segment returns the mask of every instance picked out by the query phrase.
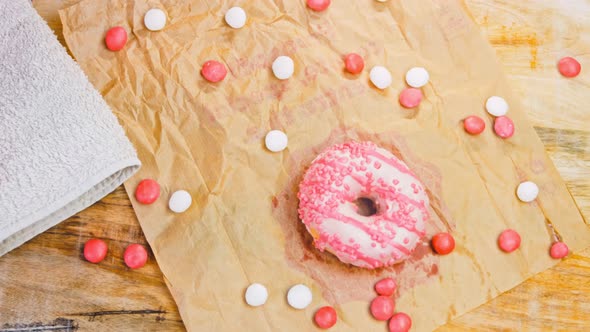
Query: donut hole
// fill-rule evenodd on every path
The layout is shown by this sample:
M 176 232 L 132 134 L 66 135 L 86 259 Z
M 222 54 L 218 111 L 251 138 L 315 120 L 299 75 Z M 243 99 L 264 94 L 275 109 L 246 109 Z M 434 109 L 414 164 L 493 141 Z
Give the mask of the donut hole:
M 357 212 L 359 215 L 368 217 L 377 214 L 378 210 L 378 206 L 375 200 L 367 197 L 359 197 L 358 199 L 354 201 L 354 203 L 357 207 Z

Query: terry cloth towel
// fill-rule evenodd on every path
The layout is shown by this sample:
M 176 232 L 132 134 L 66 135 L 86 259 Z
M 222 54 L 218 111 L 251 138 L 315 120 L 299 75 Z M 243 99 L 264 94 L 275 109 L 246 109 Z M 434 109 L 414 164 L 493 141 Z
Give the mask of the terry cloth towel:
M 100 95 L 92 86 L 83 72 L 59 43 L 52 31 L 32 7 L 28 0 L 2 0 L 0 4 L 0 119 L 0 256 L 97 201 L 113 190 L 138 170 L 140 163 L 133 148 L 116 118 Z

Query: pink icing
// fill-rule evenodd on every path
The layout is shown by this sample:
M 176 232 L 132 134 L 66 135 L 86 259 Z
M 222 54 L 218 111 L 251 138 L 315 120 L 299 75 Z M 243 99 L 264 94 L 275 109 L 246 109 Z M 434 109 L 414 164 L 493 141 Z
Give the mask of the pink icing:
M 312 163 L 299 187 L 299 216 L 314 239 L 314 246 L 321 251 L 326 250 L 337 256 L 343 262 L 370 269 L 392 265 L 408 258 L 425 232 L 425 221 L 429 217 L 428 210 L 429 200 L 423 186 L 406 164 L 389 152 L 370 142 L 350 142 L 331 147 L 318 156 Z M 358 213 L 355 201 L 361 197 L 373 200 L 378 212 L 370 216 L 363 216 Z

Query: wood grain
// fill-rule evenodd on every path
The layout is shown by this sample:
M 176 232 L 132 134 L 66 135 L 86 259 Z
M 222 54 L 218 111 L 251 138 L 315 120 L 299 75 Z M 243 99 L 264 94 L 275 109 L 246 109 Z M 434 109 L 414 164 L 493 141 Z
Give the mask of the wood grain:
M 121 257 L 126 244 L 137 243 L 147 245 L 125 192 L 121 187 L 98 203 L 37 237 L 0 259 L 0 331 L 183 331 L 184 327 L 158 267 L 152 255 L 146 267 L 136 271 L 126 269 Z M 572 80 L 561 78 L 555 68 L 556 61 L 563 55 L 576 56 L 584 65 L 590 62 L 590 20 L 590 2 L 579 0 L 564 2 L 548 0 L 465 0 L 467 7 L 497 52 L 500 61 L 519 95 L 548 152 L 558 168 L 585 217 L 590 220 L 590 114 L 585 108 L 590 103 L 590 75 L 584 75 Z M 444 326 L 439 330 L 551 330 L 590 331 L 590 249 L 572 255 L 557 266 L 534 277 L 507 293 Z M 33 5 L 54 30 L 62 43 L 61 27 L 57 10 L 80 0 L 34 0 Z M 97 266 L 86 262 L 81 257 L 83 242 L 92 237 L 104 238 L 108 243 L 110 251 L 105 261 Z

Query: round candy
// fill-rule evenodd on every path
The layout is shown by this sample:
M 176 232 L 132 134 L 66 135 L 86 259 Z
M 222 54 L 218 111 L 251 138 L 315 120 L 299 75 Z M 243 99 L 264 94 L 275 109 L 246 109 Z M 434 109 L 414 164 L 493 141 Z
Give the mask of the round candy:
M 310 289 L 306 286 L 302 284 L 297 284 L 289 289 L 287 296 L 287 300 L 290 306 L 296 309 L 305 309 L 312 301 L 312 293 Z
M 208 81 L 215 83 L 221 81 L 226 77 L 227 71 L 224 65 L 217 61 L 213 60 L 209 60 L 203 64 L 201 71 L 202 76 Z
M 384 90 L 392 84 L 392 78 L 391 74 L 388 69 L 382 66 L 376 66 L 371 69 L 370 74 L 370 81 L 378 88 Z
M 105 37 L 105 43 L 107 48 L 112 51 L 119 51 L 124 47 L 126 43 L 128 38 L 126 30 L 123 27 L 117 26 L 108 30 Z
M 137 185 L 135 193 L 135 197 L 138 202 L 142 204 L 151 204 L 155 202 L 159 198 L 160 194 L 160 187 L 158 183 L 154 180 L 150 179 L 144 179 Z
M 138 269 L 142 267 L 146 264 L 148 256 L 147 251 L 142 245 L 138 244 L 130 244 L 126 249 L 124 253 L 124 261 L 127 266 L 132 269 Z
M 391 278 L 384 278 L 375 284 L 375 290 L 379 295 L 386 296 L 392 296 L 396 290 L 397 286 L 396 281 Z
M 317 311 L 314 316 L 314 319 L 319 328 L 328 329 L 332 327 L 336 324 L 337 320 L 337 314 L 334 308 L 330 306 L 324 306 Z
M 395 304 L 392 298 L 387 296 L 378 296 L 371 302 L 370 309 L 371 313 L 375 319 L 383 321 L 391 318 L 394 312 Z
M 273 152 L 278 152 L 282 151 L 287 147 L 288 143 L 288 139 L 287 135 L 283 132 L 279 130 L 273 130 L 268 132 L 265 138 L 265 144 L 267 149 Z
M 485 106 L 488 113 L 496 117 L 503 116 L 508 112 L 509 108 L 508 104 L 504 98 L 497 96 L 493 96 L 488 98 L 486 102 L 486 106 Z
M 281 80 L 284 80 L 289 78 L 293 75 L 294 71 L 294 61 L 290 57 L 286 56 L 278 56 L 274 61 L 272 65 L 272 70 L 275 77 Z
M 550 256 L 555 259 L 559 259 L 563 258 L 567 256 L 569 252 L 569 248 L 568 247 L 565 243 L 561 242 L 556 242 L 554 243 L 553 243 L 550 249 Z
M 106 257 L 107 251 L 107 244 L 103 240 L 97 239 L 90 239 L 85 243 L 84 248 L 84 256 L 86 260 L 92 263 L 98 263 L 102 261 Z
M 246 289 L 245 296 L 245 300 L 248 305 L 255 307 L 265 304 L 268 298 L 268 293 L 267 289 L 264 285 L 257 283 L 253 283 Z
M 501 117 L 497 117 L 494 121 L 494 132 L 500 137 L 504 139 L 506 139 L 512 137 L 514 133 L 514 124 L 512 120 L 506 116 L 499 116 Z
M 442 255 L 446 255 L 450 253 L 454 250 L 455 246 L 455 241 L 452 235 L 448 233 L 439 233 L 432 237 L 432 245 L 434 249 L 438 254 Z
M 508 230 L 503 231 L 498 238 L 498 244 L 501 249 L 506 252 L 509 253 L 519 248 L 521 241 L 520 235 L 515 231 L 511 229 L 506 229 Z
M 470 134 L 473 135 L 477 135 L 483 132 L 486 126 L 484 120 L 477 116 L 473 115 L 466 118 L 465 118 L 463 122 L 465 131 Z
M 538 195 L 539 191 L 538 187 L 535 183 L 530 181 L 526 181 L 519 184 L 517 188 L 517 197 L 523 202 L 531 202 L 535 200 Z
M 161 30 L 165 27 L 167 18 L 165 12 L 160 9 L 155 8 L 149 10 L 144 17 L 144 24 L 148 30 L 153 31 L 157 31 Z
M 397 313 L 390 319 L 388 327 L 390 332 L 408 332 L 410 329 L 412 325 L 412 320 L 407 314 L 400 312 L 398 313 Z
M 315 11 L 323 11 L 327 9 L 330 5 L 331 4 L 331 0 L 307 0 L 307 6 L 311 9 Z
M 176 213 L 181 213 L 186 211 L 190 207 L 192 203 L 192 199 L 191 194 L 184 190 L 175 191 L 171 196 L 169 200 L 169 209 Z
M 359 55 L 355 53 L 350 53 L 345 56 L 345 67 L 348 72 L 352 74 L 357 74 L 361 72 L 364 68 L 364 62 L 363 58 Z
M 233 28 L 236 29 L 242 28 L 245 25 L 247 18 L 246 12 L 240 7 L 232 7 L 226 12 L 225 16 L 225 20 L 228 25 Z
M 413 108 L 417 107 L 420 103 L 423 97 L 422 93 L 420 89 L 412 88 L 406 88 L 401 92 L 399 97 L 399 101 L 402 106 L 406 108 Z
M 579 62 L 575 59 L 571 57 L 565 57 L 558 61 L 558 69 L 561 74 L 566 77 L 571 78 L 576 76 L 580 73 L 581 69 L 581 66 Z
M 420 67 L 414 67 L 409 70 L 406 74 L 406 81 L 408 85 L 414 88 L 420 88 L 426 85 L 429 81 L 429 75 L 428 71 L 424 68 Z

